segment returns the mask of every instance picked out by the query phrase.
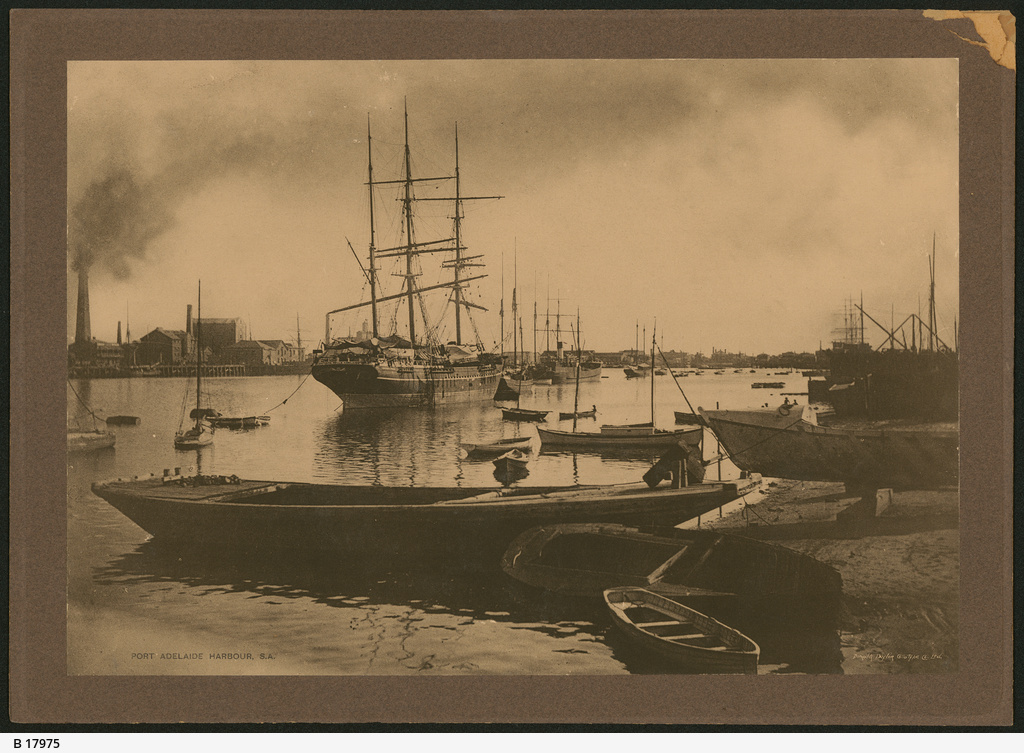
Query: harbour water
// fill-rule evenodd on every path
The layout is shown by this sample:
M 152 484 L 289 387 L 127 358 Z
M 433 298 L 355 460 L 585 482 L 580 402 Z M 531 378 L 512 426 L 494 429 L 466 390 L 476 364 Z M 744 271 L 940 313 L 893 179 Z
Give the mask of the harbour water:
M 203 383 L 210 404 L 226 415 L 270 415 L 270 424 L 253 430 L 217 430 L 213 446 L 186 452 L 172 449 L 172 436 L 196 399 L 183 378 L 74 380 L 68 390 L 69 426 L 93 426 L 83 401 L 99 416 L 137 415 L 139 425 L 109 427 L 118 437 L 113 449 L 68 456 L 68 674 L 614 674 L 678 672 L 625 643 L 612 629 L 603 606 L 528 592 L 499 571 L 441 571 L 346 561 L 309 553 L 236 553 L 168 549 L 90 492 L 95 480 L 159 473 L 166 469 L 260 479 L 408 486 L 497 486 L 489 460 L 468 460 L 459 443 L 537 433 L 532 425 L 507 423 L 491 401 L 434 410 L 344 411 L 337 397 L 308 377 L 210 378 Z M 575 452 L 540 453 L 536 440 L 528 478 L 521 485 L 629 483 L 638 481 L 654 460 L 654 453 L 616 457 Z M 770 375 L 770 381 L 785 381 L 782 389 L 751 389 L 753 381 L 769 381 L 766 370 L 735 372 L 679 378 L 692 406 L 739 408 L 783 403 L 782 393 L 807 390 L 801 374 Z M 580 409 L 597 405 L 598 418 L 579 421 L 582 430 L 601 424 L 650 421 L 650 378 L 627 380 L 620 369 L 606 369 L 604 379 L 580 383 Z M 829 652 L 802 643 L 797 651 L 785 641 L 762 646 L 762 672 L 839 671 Z M 522 395 L 521 406 L 553 411 L 547 424 L 555 425 L 558 411 L 572 411 L 575 385 L 536 386 Z M 656 379 L 656 422 L 662 429 L 674 426 L 674 412 L 688 407 L 670 375 Z M 708 479 L 736 477 L 737 470 L 727 462 L 709 466 Z M 705 457 L 717 452 L 713 436 L 705 436 Z

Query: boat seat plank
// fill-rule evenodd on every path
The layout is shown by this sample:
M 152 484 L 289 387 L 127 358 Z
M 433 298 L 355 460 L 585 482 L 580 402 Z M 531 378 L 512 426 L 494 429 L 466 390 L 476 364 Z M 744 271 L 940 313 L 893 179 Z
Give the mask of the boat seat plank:
M 669 636 L 658 636 L 665 640 L 677 641 L 686 640 L 691 640 L 697 638 L 701 638 L 708 637 L 703 633 L 694 633 L 690 634 Z
M 640 623 L 634 623 L 636 627 L 644 628 L 653 627 L 667 626 L 674 625 L 678 625 L 681 623 L 677 620 L 671 620 L 667 621 L 660 621 Z

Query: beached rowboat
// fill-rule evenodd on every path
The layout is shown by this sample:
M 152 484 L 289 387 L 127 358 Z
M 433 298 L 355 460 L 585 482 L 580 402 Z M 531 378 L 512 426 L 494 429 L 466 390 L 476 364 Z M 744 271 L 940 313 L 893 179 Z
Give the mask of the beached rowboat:
M 755 642 L 735 629 L 684 605 L 641 588 L 624 587 L 605 590 L 604 597 L 614 625 L 639 646 L 656 653 L 670 661 L 694 673 L 715 673 L 756 674 L 760 650 Z

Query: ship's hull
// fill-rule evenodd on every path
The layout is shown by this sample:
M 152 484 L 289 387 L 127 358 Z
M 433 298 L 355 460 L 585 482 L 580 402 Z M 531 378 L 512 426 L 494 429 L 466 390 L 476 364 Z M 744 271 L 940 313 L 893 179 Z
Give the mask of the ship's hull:
M 903 428 L 881 425 L 877 428 L 852 429 L 818 426 L 804 421 L 796 411 L 783 415 L 776 411 L 720 411 L 700 411 L 738 468 L 768 476 L 810 481 L 842 482 L 859 487 L 890 487 L 900 489 L 929 489 L 955 487 L 958 483 L 959 459 L 959 429 L 924 425 Z
M 344 403 L 345 410 L 354 409 L 390 407 L 418 407 L 491 400 L 499 381 L 500 373 L 496 366 L 482 365 L 443 367 L 430 367 L 422 365 L 399 366 L 359 363 L 317 363 L 312 368 L 313 377 L 333 391 Z

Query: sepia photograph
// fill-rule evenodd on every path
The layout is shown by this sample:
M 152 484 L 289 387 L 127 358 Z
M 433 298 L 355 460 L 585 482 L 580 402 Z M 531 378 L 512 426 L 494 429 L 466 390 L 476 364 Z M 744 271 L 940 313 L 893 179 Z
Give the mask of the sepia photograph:
M 681 48 L 676 55 L 315 55 L 69 56 L 66 62 L 66 296 L 51 288 L 51 305 L 67 305 L 60 368 L 66 373 L 66 541 L 64 545 L 66 677 L 503 678 L 688 677 L 689 688 L 733 674 L 770 689 L 778 676 L 958 679 L 965 669 L 963 635 L 961 378 L 963 251 L 964 82 L 961 59 L 945 54 L 694 55 Z
M 956 60 L 402 61 L 73 62 L 68 68 L 69 672 L 73 674 L 823 672 L 952 672 L 957 670 L 957 481 L 958 145 Z

